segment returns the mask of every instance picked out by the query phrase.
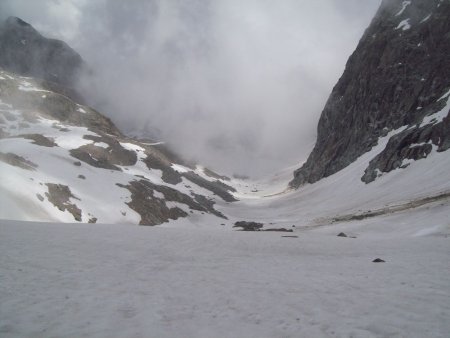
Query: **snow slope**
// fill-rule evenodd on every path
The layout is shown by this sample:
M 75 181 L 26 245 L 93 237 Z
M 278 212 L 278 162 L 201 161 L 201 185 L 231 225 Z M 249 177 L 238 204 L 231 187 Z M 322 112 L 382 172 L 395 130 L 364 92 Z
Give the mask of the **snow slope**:
M 413 161 L 405 168 L 382 174 L 373 182 L 366 184 L 360 180 L 370 160 L 383 150 L 389 138 L 405 129 L 401 128 L 391 132 L 385 137 L 380 139 L 377 146 L 362 156 L 351 165 L 337 173 L 312 184 L 306 185 L 297 190 L 286 190 L 286 184 L 279 183 L 289 177 L 281 175 L 273 180 L 252 185 L 255 192 L 247 191 L 239 195 L 240 201 L 230 205 L 220 205 L 219 209 L 232 220 L 251 220 L 265 223 L 268 228 L 282 227 L 287 228 L 328 224 L 343 215 L 357 215 L 376 210 L 389 212 L 392 208 L 427 198 L 441 196 L 443 201 L 448 204 L 450 189 L 450 153 L 433 151 L 425 160 Z M 278 184 L 271 185 L 275 180 Z M 278 187 L 278 192 L 272 187 Z
M 194 170 L 169 161 L 161 149 L 162 142 L 149 144 L 109 133 L 111 128 L 100 115 L 88 107 L 79 105 L 63 95 L 43 89 L 39 81 L 0 70 L 0 172 L 2 176 L 0 183 L 0 218 L 22 220 L 68 222 L 79 221 L 84 222 L 148 224 L 137 211 L 137 202 L 132 200 L 131 184 L 144 181 L 152 186 L 142 192 L 153 206 L 167 215 L 153 222 L 157 224 L 181 214 L 200 214 L 214 211 L 212 205 L 220 198 L 214 193 L 219 190 L 228 197 L 224 183 L 213 191 L 208 190 L 210 184 L 214 185 L 215 179 L 207 176 L 197 177 Z M 57 202 L 59 196 L 53 196 L 49 185 L 70 188 L 70 196 L 65 196 L 67 200 Z M 172 194 L 172 200 L 156 189 Z M 130 153 L 137 159 L 133 163 L 130 159 Z M 203 196 L 205 201 L 200 200 L 197 195 Z
M 273 232 L 238 232 L 190 229 L 185 220 L 174 221 L 181 228 L 45 223 L 32 223 L 0 220 L 0 336 L 5 337 L 316 337 L 447 337 L 450 330 L 450 270 L 448 265 L 450 225 L 448 207 L 438 203 L 411 211 L 364 220 L 296 232 L 297 238 Z M 335 237 L 340 230 L 358 238 Z M 386 263 L 371 263 L 376 258 L 384 259 Z

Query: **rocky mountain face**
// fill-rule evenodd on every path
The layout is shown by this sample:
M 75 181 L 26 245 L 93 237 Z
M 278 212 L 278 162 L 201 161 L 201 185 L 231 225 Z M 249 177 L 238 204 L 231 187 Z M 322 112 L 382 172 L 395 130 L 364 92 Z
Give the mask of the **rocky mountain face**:
M 222 218 L 226 217 L 214 207 L 217 202 L 228 203 L 236 200 L 232 194 L 234 190 L 223 177 L 217 178 L 201 167 L 186 164 L 171 153 L 162 142 L 145 142 L 123 136 L 111 121 L 90 107 L 79 104 L 68 97 L 41 86 L 39 80 L 4 71 L 0 67 L 0 170 L 2 177 L 0 184 L 0 218 L 27 219 L 47 221 L 52 220 L 67 222 L 79 221 L 83 222 L 124 223 L 155 225 L 193 214 L 209 214 Z
M 187 164 L 167 149 L 163 142 L 146 142 L 127 137 L 118 130 L 111 120 L 79 101 L 68 88 L 72 87 L 83 64 L 81 57 L 63 42 L 42 37 L 33 27 L 17 18 L 9 18 L 0 29 L 0 170 L 2 177 L 0 184 L 0 218 L 43 220 L 115 223 L 119 222 L 149 225 L 156 225 L 181 217 L 198 214 L 209 214 L 224 219 L 224 215 L 215 208 L 216 202 L 227 203 L 237 200 L 232 195 L 234 189 L 227 184 L 227 179 L 201 167 Z
M 442 152 L 450 149 L 450 119 L 448 115 L 450 107 L 450 0 L 383 0 L 380 8 L 361 39 L 355 51 L 348 60 L 345 70 L 332 92 L 320 117 L 316 144 L 306 163 L 294 173 L 294 178 L 289 184 L 296 188 L 307 183 L 313 183 L 344 168 L 378 144 L 380 138 L 389 135 L 389 139 L 385 148 L 372 159 L 361 178 L 364 183 L 371 182 L 384 173 L 408 166 L 412 161 L 425 158 L 433 151 Z
M 0 67 L 6 70 L 22 75 L 38 78 L 67 87 L 72 87 L 84 65 L 84 63 L 80 55 L 71 48 L 65 42 L 54 39 L 49 39 L 43 36 L 29 24 L 16 17 L 9 17 L 4 23 L 0 25 Z

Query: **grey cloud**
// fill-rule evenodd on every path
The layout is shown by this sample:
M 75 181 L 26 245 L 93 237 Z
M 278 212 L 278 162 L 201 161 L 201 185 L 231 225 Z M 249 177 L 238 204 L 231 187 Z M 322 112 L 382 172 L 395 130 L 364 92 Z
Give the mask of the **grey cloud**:
M 174 148 L 189 158 L 193 158 L 220 171 L 262 175 L 296 163 L 306 157 L 314 141 L 318 118 L 332 87 L 342 73 L 346 61 L 378 7 L 381 0 L 327 0 L 309 1 L 287 0 L 278 1 L 258 0 L 191 0 L 65 1 L 71 3 L 67 7 L 79 12 L 78 16 L 68 13 L 69 19 L 66 27 L 63 20 L 50 11 L 53 1 L 44 1 L 46 10 L 33 15 L 20 4 L 20 0 L 2 2 L 2 13 L 14 11 L 32 24 L 44 28 L 46 34 L 58 36 L 58 31 L 76 31 L 67 40 L 95 70 L 95 76 L 83 82 L 83 91 L 92 104 L 111 117 L 125 132 L 150 136 L 168 141 Z

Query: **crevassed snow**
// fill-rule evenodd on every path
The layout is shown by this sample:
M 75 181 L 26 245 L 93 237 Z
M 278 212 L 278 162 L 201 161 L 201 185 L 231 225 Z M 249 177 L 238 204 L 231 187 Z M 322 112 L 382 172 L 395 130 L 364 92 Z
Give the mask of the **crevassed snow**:
M 399 12 L 394 15 L 396 16 L 400 16 L 411 3 L 411 1 L 409 0 L 405 1 L 402 2 L 402 7 Z
M 410 26 L 409 22 L 410 18 L 406 19 L 400 22 L 398 26 L 395 28 L 396 30 L 401 29 L 404 31 L 409 30 L 411 28 L 411 24 Z

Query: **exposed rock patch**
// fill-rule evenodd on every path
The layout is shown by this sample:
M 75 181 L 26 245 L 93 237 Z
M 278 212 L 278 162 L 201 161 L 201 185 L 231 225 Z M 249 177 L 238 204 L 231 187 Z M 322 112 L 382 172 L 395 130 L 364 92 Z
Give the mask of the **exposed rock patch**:
M 224 201 L 231 202 L 237 201 L 230 193 L 229 191 L 237 191 L 232 187 L 227 185 L 222 182 L 217 180 L 218 181 L 211 182 L 205 179 L 193 172 L 182 173 L 183 176 L 192 182 L 212 192 L 223 199 Z
M 236 221 L 233 227 L 234 228 L 238 227 L 242 229 L 242 231 L 259 231 L 263 228 L 264 224 L 262 223 L 247 221 L 238 221 L 237 223 Z
M 383 151 L 370 161 L 369 165 L 361 179 L 363 182 L 368 183 L 374 181 L 379 174 L 389 172 L 398 168 L 405 168 L 410 164 L 404 164 L 404 160 L 419 160 L 427 157 L 431 152 L 434 144 L 438 152 L 447 151 L 450 147 L 450 118 L 446 117 L 442 122 L 435 124 L 429 124 L 422 127 L 417 127 L 408 129 L 392 137 Z
M 28 170 L 35 170 L 38 166 L 38 165 L 24 158 L 13 153 L 4 153 L 0 152 L 0 161 L 2 161 L 13 166 Z
M 276 232 L 293 232 L 293 230 L 292 229 L 280 228 L 266 228 L 268 229 L 263 229 L 260 231 Z
M 99 136 L 85 135 L 84 138 L 96 142 L 103 142 L 109 145 L 107 148 L 91 144 L 87 144 L 75 149 L 70 150 L 70 155 L 90 165 L 99 168 L 121 171 L 118 165 L 123 166 L 129 166 L 134 165 L 137 161 L 137 156 L 135 152 L 123 148 L 118 141 L 108 136 Z
M 162 171 L 162 180 L 167 183 L 175 185 L 181 183 L 182 181 L 181 175 L 170 166 L 172 164 L 168 160 L 160 156 L 156 153 L 151 153 L 147 151 L 147 156 L 144 161 L 144 162 L 149 169 L 154 169 Z
M 215 179 L 220 180 L 230 181 L 230 178 L 226 176 L 217 174 L 217 173 L 207 168 L 203 168 L 204 173 L 208 176 Z
M 79 199 L 74 196 L 71 192 L 69 187 L 65 185 L 59 184 L 49 183 L 45 183 L 48 188 L 48 192 L 46 193 L 47 199 L 61 211 L 67 211 L 72 214 L 75 220 L 81 222 L 81 210 L 74 204 L 70 202 L 70 198 Z
M 380 258 L 377 258 L 375 259 L 371 262 L 378 263 L 383 263 L 386 261 Z
M 42 98 L 42 82 L 35 79 L 26 79 L 30 84 L 40 90 L 38 91 L 22 91 L 17 88 L 24 82 L 19 78 L 15 78 L 5 81 L 0 81 L 0 91 L 3 100 L 15 107 L 15 109 L 22 111 L 22 115 L 25 121 L 32 123 L 38 122 L 38 117 L 43 117 L 51 119 L 55 119 L 66 125 L 85 127 L 95 133 L 101 133 L 113 135 L 119 137 L 124 137 L 111 120 L 90 107 L 82 106 L 75 102 L 69 97 L 56 92 L 45 92 L 45 99 Z M 17 117 L 6 111 L 6 116 L 17 121 Z
M 141 180 L 137 181 L 131 181 L 128 185 L 116 184 L 120 187 L 127 189 L 131 192 L 131 201 L 126 204 L 141 216 L 140 225 L 156 225 L 164 223 L 171 219 L 189 216 L 185 211 L 178 207 L 169 208 L 166 203 L 169 201 L 183 204 L 194 210 L 213 213 L 217 216 L 225 218 L 222 214 L 214 209 L 211 204 L 202 205 L 187 195 L 167 186 L 160 186 L 152 183 L 147 180 Z M 155 197 L 155 191 L 164 195 L 164 198 Z
M 181 183 L 183 177 L 203 188 L 207 189 L 228 202 L 232 202 L 237 200 L 229 193 L 236 190 L 233 187 L 229 186 L 218 180 L 211 182 L 191 171 L 180 173 L 175 170 L 171 167 L 172 163 L 164 154 L 154 151 L 150 148 L 146 148 L 147 157 L 143 160 L 149 169 L 156 169 L 162 171 L 162 178 L 164 182 L 175 185 Z
M 40 146 L 49 147 L 53 147 L 57 146 L 53 139 L 40 134 L 21 134 L 23 135 L 14 136 L 20 138 L 29 139 L 33 141 L 32 143 Z
M 402 204 L 390 206 L 374 210 L 370 210 L 362 212 L 356 213 L 337 216 L 333 217 L 330 221 L 331 223 L 335 223 L 352 221 L 375 217 L 387 214 L 390 214 L 420 207 L 424 205 L 436 202 L 443 201 L 448 201 L 450 198 L 450 192 L 445 192 L 437 195 L 419 199 Z
M 108 159 L 108 153 L 104 148 L 93 145 L 92 143 L 88 145 L 84 145 L 78 148 L 70 150 L 70 155 L 94 167 L 112 170 L 121 171 L 120 168 L 110 163 Z
M 264 223 L 260 223 L 251 221 L 239 221 L 234 224 L 233 228 L 241 228 L 241 231 L 250 231 L 271 232 L 293 232 L 293 230 L 292 229 L 280 228 L 268 228 L 264 229 Z

